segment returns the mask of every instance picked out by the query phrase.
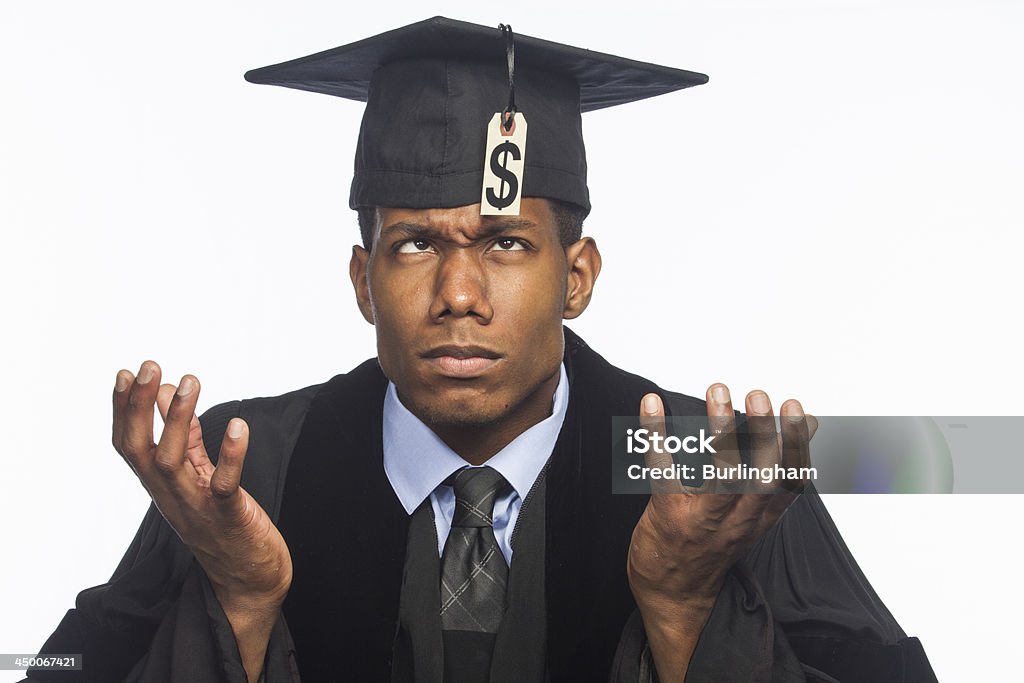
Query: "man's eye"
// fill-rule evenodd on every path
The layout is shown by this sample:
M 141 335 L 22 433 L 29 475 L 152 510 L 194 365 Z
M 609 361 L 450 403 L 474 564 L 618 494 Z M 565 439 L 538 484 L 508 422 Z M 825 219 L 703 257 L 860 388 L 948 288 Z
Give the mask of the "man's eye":
M 432 247 L 428 241 L 420 239 L 412 239 L 401 243 L 397 249 L 397 253 L 403 253 L 407 254 L 428 252 Z
M 516 238 L 500 238 L 495 243 L 495 248 L 500 251 L 508 251 L 525 250 L 525 246 L 522 241 Z

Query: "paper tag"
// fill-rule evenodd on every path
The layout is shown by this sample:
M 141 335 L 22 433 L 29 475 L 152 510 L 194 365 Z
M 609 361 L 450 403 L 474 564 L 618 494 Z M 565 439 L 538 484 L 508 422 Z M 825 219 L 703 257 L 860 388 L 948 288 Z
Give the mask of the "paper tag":
M 527 123 L 522 113 L 516 113 L 513 118 L 513 124 L 510 131 L 506 131 L 502 123 L 502 113 L 495 113 L 487 126 L 487 141 L 485 150 L 481 204 L 481 215 L 519 215 L 519 211 L 525 161 L 525 149 L 527 130 Z

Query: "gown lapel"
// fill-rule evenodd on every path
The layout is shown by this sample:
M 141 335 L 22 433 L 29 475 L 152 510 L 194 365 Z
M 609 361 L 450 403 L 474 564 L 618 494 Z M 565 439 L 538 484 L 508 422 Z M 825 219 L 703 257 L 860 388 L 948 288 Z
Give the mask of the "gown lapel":
M 382 466 L 382 412 L 386 381 L 374 359 L 327 383 L 313 401 L 292 456 L 283 496 L 279 525 L 292 553 L 295 577 L 283 610 L 295 642 L 302 678 L 313 681 L 357 681 L 372 683 L 389 681 L 393 642 L 396 632 L 409 518 L 391 488 Z
M 606 681 L 623 627 L 635 606 L 626 576 L 626 560 L 632 531 L 647 503 L 646 495 L 612 495 L 611 418 L 616 415 L 636 415 L 642 394 L 657 387 L 648 381 L 613 368 L 572 332 L 566 329 L 566 365 L 571 387 L 568 412 L 549 467 L 547 502 L 546 576 L 549 674 L 552 681 Z

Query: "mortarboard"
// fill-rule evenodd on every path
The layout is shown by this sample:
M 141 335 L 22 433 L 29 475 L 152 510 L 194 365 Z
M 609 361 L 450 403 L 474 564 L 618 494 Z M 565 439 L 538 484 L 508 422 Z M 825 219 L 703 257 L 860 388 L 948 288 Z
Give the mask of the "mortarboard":
M 627 59 L 518 34 L 513 36 L 510 27 L 494 28 L 436 17 L 323 52 L 247 72 L 244 78 L 253 83 L 278 85 L 366 102 L 358 141 L 350 199 L 352 209 L 368 207 L 445 208 L 482 202 L 482 213 L 518 213 L 519 196 L 547 197 L 590 208 L 580 113 L 656 96 L 707 82 L 707 75 Z

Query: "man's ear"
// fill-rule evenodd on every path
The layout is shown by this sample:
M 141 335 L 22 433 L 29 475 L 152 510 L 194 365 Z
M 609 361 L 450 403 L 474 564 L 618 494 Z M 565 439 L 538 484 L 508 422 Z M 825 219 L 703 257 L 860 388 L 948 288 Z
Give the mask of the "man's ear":
M 583 237 L 565 249 L 565 253 L 567 265 L 567 283 L 566 298 L 563 313 L 563 319 L 573 319 L 582 314 L 589 304 L 596 280 L 600 272 L 602 264 L 602 259 L 595 241 L 592 237 Z
M 349 271 L 358 307 L 365 320 L 372 325 L 374 320 L 367 279 L 368 264 L 370 256 L 369 252 L 361 246 L 354 245 L 350 262 Z

